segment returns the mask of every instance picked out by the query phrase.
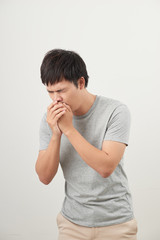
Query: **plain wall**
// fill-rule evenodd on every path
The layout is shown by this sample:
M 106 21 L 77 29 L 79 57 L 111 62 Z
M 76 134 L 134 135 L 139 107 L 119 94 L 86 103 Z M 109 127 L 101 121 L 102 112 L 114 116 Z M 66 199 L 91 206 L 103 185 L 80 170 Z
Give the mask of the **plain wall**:
M 88 92 L 109 97 L 122 101 L 129 107 L 132 119 L 129 144 L 125 152 L 125 169 L 128 177 L 130 189 L 133 197 L 134 211 L 138 224 L 138 240 L 160 240 L 159 220 L 160 212 L 159 204 L 160 200 L 160 154 L 159 150 L 160 140 L 160 97 L 159 93 L 160 85 L 160 1 L 151 0 L 147 1 L 137 0 L 131 1 L 83 0 L 79 1 L 71 0 L 44 1 L 40 0 L 27 1 L 21 0 L 0 0 L 0 23 L 1 27 L 0 48 L 0 91 L 1 117 L 0 132 L 1 136 L 0 143 L 1 148 L 0 157 L 0 240 L 56 240 L 58 233 L 56 222 L 56 217 L 62 206 L 64 195 L 64 183 L 63 174 L 60 168 L 56 176 L 49 185 L 43 185 L 39 180 L 35 172 L 35 163 L 38 155 L 39 141 L 39 127 L 41 119 L 51 101 L 44 86 L 42 85 L 40 77 L 40 66 L 45 53 L 54 48 L 62 48 L 78 52 L 86 63 L 89 76 Z

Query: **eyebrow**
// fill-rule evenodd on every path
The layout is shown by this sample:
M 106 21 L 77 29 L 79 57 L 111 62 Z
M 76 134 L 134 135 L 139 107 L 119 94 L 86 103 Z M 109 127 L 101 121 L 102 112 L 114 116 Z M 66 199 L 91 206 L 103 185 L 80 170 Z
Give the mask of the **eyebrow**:
M 47 89 L 48 92 L 51 93 L 58 92 L 64 90 L 65 88 L 61 89 L 60 89 L 56 91 L 51 91 Z

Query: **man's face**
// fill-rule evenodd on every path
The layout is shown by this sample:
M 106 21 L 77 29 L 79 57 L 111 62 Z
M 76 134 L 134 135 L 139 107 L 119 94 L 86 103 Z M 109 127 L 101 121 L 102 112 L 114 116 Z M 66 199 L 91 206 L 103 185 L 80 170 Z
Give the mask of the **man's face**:
M 79 106 L 79 89 L 72 83 L 68 81 L 64 80 L 61 82 L 56 83 L 53 85 L 49 84 L 46 88 L 48 92 L 50 97 L 53 101 L 64 102 L 70 106 L 72 110 L 73 113 Z

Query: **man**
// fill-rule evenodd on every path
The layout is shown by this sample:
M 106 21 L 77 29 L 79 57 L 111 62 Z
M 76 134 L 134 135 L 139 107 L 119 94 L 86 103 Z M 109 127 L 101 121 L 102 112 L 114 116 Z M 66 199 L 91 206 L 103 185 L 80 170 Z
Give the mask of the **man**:
M 57 223 L 59 230 L 59 240 L 77 240 L 82 239 L 109 240 L 123 240 L 128 239 L 135 240 L 137 232 L 137 224 L 133 213 L 131 195 L 128 186 L 127 178 L 123 168 L 123 157 L 125 149 L 128 144 L 131 118 L 128 107 L 120 101 L 102 96 L 89 93 L 86 88 L 88 84 L 88 75 L 85 63 L 81 57 L 75 52 L 61 49 L 55 49 L 48 52 L 44 58 L 41 67 L 41 79 L 47 90 L 52 101 L 42 119 L 40 127 L 40 149 L 36 165 L 36 171 L 41 182 L 45 184 L 49 184 L 56 174 L 60 163 L 64 174 L 65 182 L 65 197 L 61 211 L 57 217 Z

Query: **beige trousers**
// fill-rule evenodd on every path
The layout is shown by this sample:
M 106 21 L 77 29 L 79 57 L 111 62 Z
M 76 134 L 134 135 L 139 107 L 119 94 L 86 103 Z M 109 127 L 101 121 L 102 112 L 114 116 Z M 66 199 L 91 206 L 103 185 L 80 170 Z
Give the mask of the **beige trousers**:
M 68 220 L 60 213 L 57 216 L 57 224 L 59 231 L 59 235 L 58 240 L 137 240 L 137 223 L 136 219 L 120 224 L 110 226 L 102 227 L 86 227 L 75 224 Z

